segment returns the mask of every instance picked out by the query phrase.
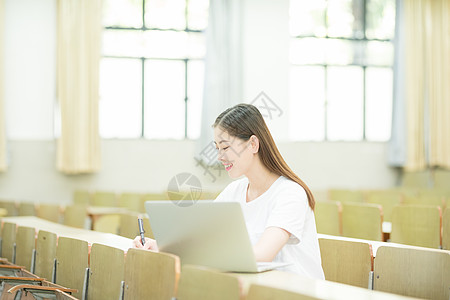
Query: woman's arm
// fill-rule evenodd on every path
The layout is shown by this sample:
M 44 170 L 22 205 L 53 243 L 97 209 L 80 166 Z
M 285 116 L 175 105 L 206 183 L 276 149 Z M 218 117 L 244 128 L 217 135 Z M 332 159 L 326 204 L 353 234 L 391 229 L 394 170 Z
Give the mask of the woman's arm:
M 289 232 L 281 228 L 277 227 L 270 227 L 265 229 L 264 233 L 258 241 L 253 247 L 255 255 L 256 261 L 261 262 L 271 262 L 282 248 L 287 242 L 289 240 L 290 234 Z

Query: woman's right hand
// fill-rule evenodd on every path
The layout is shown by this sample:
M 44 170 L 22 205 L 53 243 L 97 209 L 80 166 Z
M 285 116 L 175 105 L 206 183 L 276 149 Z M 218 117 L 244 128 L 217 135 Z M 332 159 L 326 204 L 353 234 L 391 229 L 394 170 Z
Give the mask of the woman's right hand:
M 133 248 L 135 248 L 153 251 L 154 252 L 159 252 L 158 246 L 157 245 L 156 240 L 145 237 L 145 240 L 144 245 L 142 245 L 140 236 L 137 236 L 133 241 Z

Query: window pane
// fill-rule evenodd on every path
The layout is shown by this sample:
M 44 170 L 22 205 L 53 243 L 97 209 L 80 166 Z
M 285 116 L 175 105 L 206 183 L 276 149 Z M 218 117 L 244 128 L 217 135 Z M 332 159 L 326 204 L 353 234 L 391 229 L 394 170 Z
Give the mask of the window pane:
M 323 67 L 292 67 L 290 77 L 290 136 L 293 140 L 312 141 L 320 141 L 324 139 L 324 114 L 324 101 L 325 97 L 324 92 L 325 73 Z
M 363 137 L 363 70 L 359 67 L 347 66 L 349 67 L 329 67 L 327 75 L 327 98 L 328 102 L 327 121 L 327 131 L 329 140 L 341 140 L 348 141 L 361 140 Z
M 167 31 L 150 31 L 120 30 L 105 30 L 103 35 L 104 39 L 103 46 L 103 55 L 108 56 L 121 56 L 136 57 L 159 58 L 202 58 L 206 53 L 204 35 L 200 33 L 194 33 Z
M 204 30 L 207 26 L 208 20 L 208 16 L 209 0 L 188 0 L 188 28 L 194 30 Z
M 393 85 L 393 73 L 391 68 L 366 68 L 366 136 L 367 140 L 376 141 L 385 141 L 390 140 L 391 132 Z
M 327 64 L 342 65 L 351 64 L 355 64 L 360 65 L 364 64 L 365 48 L 365 42 L 361 41 L 355 41 L 335 39 L 329 39 L 325 41 L 327 45 L 326 47 L 327 51 L 326 56 L 326 60 Z
M 185 8 L 186 0 L 146 0 L 146 10 L 145 17 L 146 27 L 152 28 L 171 29 L 185 29 L 186 25 L 185 12 Z
M 321 64 L 325 63 L 326 39 L 310 38 L 297 38 L 295 39 L 291 39 L 290 46 L 290 62 L 294 64 Z
M 144 128 L 144 134 L 146 138 L 167 139 L 184 139 L 185 109 L 184 93 L 185 87 L 185 75 L 184 62 L 172 61 L 162 61 L 154 60 L 145 62 L 145 94 L 144 113 L 145 117 Z
M 363 3 L 364 0 L 334 0 L 328 2 L 327 18 L 328 22 L 328 35 L 331 37 L 347 37 L 364 38 L 363 23 L 364 16 Z
M 104 30 L 103 33 L 102 54 L 105 56 L 121 56 L 136 57 L 140 57 L 142 52 L 142 32 L 134 30 Z
M 395 30 L 395 0 L 368 0 L 367 7 L 367 23 L 366 34 L 367 38 L 372 39 L 393 39 Z
M 369 65 L 387 66 L 391 66 L 393 64 L 394 48 L 393 44 L 390 42 L 386 42 L 370 41 L 366 44 L 368 45 L 367 52 L 367 60 Z
M 124 59 L 102 58 L 100 65 L 100 89 L 99 118 L 100 136 L 103 138 L 137 138 L 141 136 L 141 61 L 133 59 Z
M 103 26 L 107 27 L 110 26 L 128 27 L 141 28 L 143 24 L 142 23 L 142 0 L 104 0 L 103 5 Z
M 188 64 L 188 120 L 187 124 L 188 128 L 188 139 L 199 139 L 201 132 L 201 118 L 203 93 L 204 69 L 204 61 L 190 61 Z
M 302 35 L 307 36 L 312 36 L 323 37 L 326 35 L 325 18 L 326 0 L 317 0 L 313 1 L 309 0 L 291 0 L 290 3 L 289 13 L 290 15 L 290 32 L 291 36 L 298 36 Z

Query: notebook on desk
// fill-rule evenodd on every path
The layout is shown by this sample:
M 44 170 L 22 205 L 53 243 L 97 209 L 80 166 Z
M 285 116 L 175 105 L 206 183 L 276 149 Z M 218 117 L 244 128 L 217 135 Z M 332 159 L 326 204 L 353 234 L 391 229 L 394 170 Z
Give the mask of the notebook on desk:
M 190 206 L 177 205 L 171 201 L 146 201 L 145 206 L 153 233 L 160 251 L 174 254 L 179 256 L 182 264 L 191 264 L 207 266 L 224 271 L 241 272 L 260 272 L 282 267 L 289 264 L 271 262 L 257 263 L 248 234 L 240 203 L 226 202 L 200 201 Z

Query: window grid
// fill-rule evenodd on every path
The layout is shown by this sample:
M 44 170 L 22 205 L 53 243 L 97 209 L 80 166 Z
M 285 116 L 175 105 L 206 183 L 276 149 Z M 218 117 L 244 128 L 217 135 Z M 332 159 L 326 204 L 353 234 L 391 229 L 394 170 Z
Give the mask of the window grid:
M 369 64 L 365 61 L 364 64 L 354 63 L 344 64 L 346 65 L 328 63 L 324 64 L 310 63 L 291 63 L 292 66 L 319 66 L 324 68 L 324 87 L 325 91 L 324 108 L 324 120 L 325 124 L 324 129 L 324 141 L 328 141 L 328 103 L 329 105 L 328 96 L 328 67 L 337 67 L 354 66 L 361 67 L 363 72 L 363 97 L 362 102 L 363 100 L 362 140 L 367 141 L 366 134 L 366 71 L 367 67 L 389 68 L 393 70 L 393 65 Z M 387 42 L 392 42 L 392 40 L 388 39 L 367 38 L 366 32 L 367 24 L 366 16 L 367 16 L 367 0 L 362 0 L 362 6 L 363 10 L 362 15 L 362 27 L 363 37 L 359 38 L 351 37 L 339 37 L 329 36 L 327 32 L 324 36 L 308 35 L 300 35 L 290 36 L 294 39 L 315 38 L 330 40 L 332 39 L 337 40 L 351 41 L 366 42 L 370 41 Z M 329 27 L 327 16 L 328 10 L 328 1 L 325 9 L 324 20 L 325 28 Z
M 145 138 L 145 62 L 148 60 L 157 60 L 180 61 L 184 63 L 184 71 L 185 69 L 184 80 L 185 84 L 184 91 L 184 139 L 188 138 L 188 65 L 189 61 L 202 60 L 197 58 L 179 58 L 157 57 L 145 57 L 123 56 L 102 55 L 103 58 L 126 59 L 133 59 L 140 60 L 141 64 L 141 79 L 142 77 L 141 86 L 141 133 L 140 138 Z M 188 13 L 188 4 L 189 0 L 185 0 L 185 27 L 183 30 L 171 28 L 162 28 L 146 27 L 145 15 L 146 11 L 146 0 L 142 0 L 142 27 L 138 28 L 134 27 L 112 26 L 108 26 L 104 27 L 104 30 L 125 30 L 148 31 L 168 31 L 194 33 L 202 33 L 202 30 L 194 30 L 189 28 Z

